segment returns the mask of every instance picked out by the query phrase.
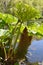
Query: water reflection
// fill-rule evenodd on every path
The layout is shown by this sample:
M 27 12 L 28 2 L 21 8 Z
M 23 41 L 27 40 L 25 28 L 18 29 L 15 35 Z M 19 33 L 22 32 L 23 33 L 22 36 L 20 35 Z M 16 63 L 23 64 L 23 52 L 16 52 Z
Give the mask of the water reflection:
M 28 61 L 33 62 L 42 62 L 43 60 L 43 40 L 33 40 L 32 43 L 28 49 L 27 55 Z

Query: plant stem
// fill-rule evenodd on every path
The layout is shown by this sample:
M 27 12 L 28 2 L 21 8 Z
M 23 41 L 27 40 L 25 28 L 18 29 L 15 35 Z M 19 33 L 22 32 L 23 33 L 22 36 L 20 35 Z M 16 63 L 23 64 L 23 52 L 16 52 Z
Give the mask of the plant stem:
M 16 39 L 14 43 L 14 49 L 16 44 L 17 43 L 17 39 L 18 39 L 20 33 L 20 29 L 22 24 L 20 22 L 20 27 L 19 27 Z
M 4 43 L 2 43 L 5 55 L 5 59 L 7 59 L 7 55 L 6 50 L 4 46 Z
M 13 42 L 12 43 L 14 44 L 14 47 L 12 49 L 13 49 L 11 54 L 10 57 L 12 56 L 13 52 L 15 53 L 15 51 L 16 50 L 15 47 L 16 47 L 17 40 L 20 34 L 20 28 L 21 28 L 22 22 L 21 22 L 18 30 L 18 33 L 17 33 L 16 39 L 15 39 L 15 36 L 13 36 L 13 38 L 12 38 Z M 15 40 L 14 39 L 15 39 Z
M 4 46 L 4 43 L 2 43 L 2 44 L 4 51 L 5 55 L 5 59 L 7 59 L 7 55 L 6 50 Z M 5 22 L 8 16 L 7 14 L 7 17 L 5 19 Z
M 12 48 L 12 44 L 14 44 L 13 40 L 15 37 L 15 33 L 17 29 L 17 26 L 19 22 L 18 21 L 12 31 L 12 35 L 11 33 L 12 37 L 12 39 L 10 45 L 8 52 L 8 56 L 11 48 Z

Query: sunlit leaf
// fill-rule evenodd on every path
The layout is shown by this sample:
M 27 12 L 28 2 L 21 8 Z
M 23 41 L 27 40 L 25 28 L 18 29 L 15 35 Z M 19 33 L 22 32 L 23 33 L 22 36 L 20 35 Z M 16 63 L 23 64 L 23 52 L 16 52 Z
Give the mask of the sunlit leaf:
M 3 14 L 1 12 L 0 15 L 0 20 L 2 18 Z
M 33 34 L 43 36 L 43 23 L 41 24 L 40 24 L 36 22 L 37 23 L 30 24 L 30 26 L 28 26 L 28 30 L 31 34 L 32 31 Z
M 6 22 L 9 23 L 16 22 L 17 24 L 18 19 L 17 18 L 12 16 L 12 15 L 7 14 L 7 17 Z
M 22 33 L 25 27 L 25 25 L 23 23 L 20 29 L 20 30 Z
M 0 37 L 4 35 L 5 35 L 5 33 L 9 30 L 0 29 Z
M 8 24 L 14 22 L 12 23 L 17 23 L 18 21 L 19 20 L 15 17 L 9 14 L 0 13 L 0 19 L 4 20 L 7 24 L 8 22 Z
M 34 8 L 29 5 L 22 2 L 17 2 L 19 3 L 16 3 L 14 11 L 15 16 L 19 19 L 25 22 L 33 19 L 41 17 L 40 16 L 40 12 Z
M 38 29 L 38 32 L 43 35 L 43 25 L 42 23 Z

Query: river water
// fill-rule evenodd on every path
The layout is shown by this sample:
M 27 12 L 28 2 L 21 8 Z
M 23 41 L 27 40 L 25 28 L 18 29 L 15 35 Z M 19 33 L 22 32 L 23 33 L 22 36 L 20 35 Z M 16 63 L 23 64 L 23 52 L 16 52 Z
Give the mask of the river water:
M 28 49 L 27 55 L 26 56 L 28 60 L 28 61 L 33 62 L 43 62 L 43 40 L 33 40 L 29 48 Z

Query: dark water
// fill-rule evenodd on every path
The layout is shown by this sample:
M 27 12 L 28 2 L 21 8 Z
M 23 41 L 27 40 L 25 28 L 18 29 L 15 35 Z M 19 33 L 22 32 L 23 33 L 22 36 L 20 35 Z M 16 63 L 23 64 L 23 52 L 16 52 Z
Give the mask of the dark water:
M 28 61 L 33 62 L 42 62 L 43 60 L 43 40 L 33 40 L 29 48 L 28 47 L 27 57 Z

